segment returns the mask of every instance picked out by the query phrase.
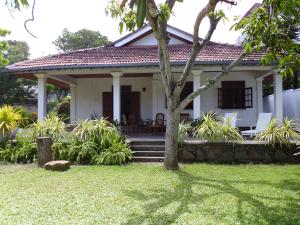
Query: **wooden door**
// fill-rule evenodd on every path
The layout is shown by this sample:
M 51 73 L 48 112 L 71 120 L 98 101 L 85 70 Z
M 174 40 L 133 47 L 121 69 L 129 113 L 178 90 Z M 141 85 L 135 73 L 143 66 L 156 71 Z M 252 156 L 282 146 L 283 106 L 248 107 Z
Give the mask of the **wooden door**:
M 131 92 L 130 97 L 131 97 L 130 100 L 130 114 L 135 115 L 137 119 L 140 119 L 140 92 Z
M 103 92 L 103 104 L 102 108 L 103 110 L 103 114 L 102 114 L 104 118 L 106 118 L 111 121 L 113 120 L 113 93 L 111 92 Z

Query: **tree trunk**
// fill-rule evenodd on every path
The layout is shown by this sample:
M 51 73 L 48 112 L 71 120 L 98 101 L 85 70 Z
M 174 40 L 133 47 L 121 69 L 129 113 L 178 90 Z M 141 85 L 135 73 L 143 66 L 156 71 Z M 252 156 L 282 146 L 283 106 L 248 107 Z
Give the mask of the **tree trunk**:
M 48 162 L 53 160 L 52 155 L 51 144 L 52 146 L 52 139 L 49 137 L 38 137 L 37 140 L 38 153 L 37 156 L 37 163 L 39 167 L 45 166 L 43 165 Z
M 164 166 L 166 169 L 173 170 L 178 170 L 179 168 L 177 155 L 178 147 L 178 137 L 179 119 L 179 115 L 176 111 L 168 109 L 168 115 L 166 131 L 165 138 L 165 153 Z

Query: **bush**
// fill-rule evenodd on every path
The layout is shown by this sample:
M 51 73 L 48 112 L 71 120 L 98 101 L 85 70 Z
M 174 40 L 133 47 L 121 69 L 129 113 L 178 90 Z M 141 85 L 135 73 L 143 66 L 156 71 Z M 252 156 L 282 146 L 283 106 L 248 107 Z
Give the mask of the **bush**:
M 72 132 L 72 136 L 69 147 L 69 159 L 74 160 L 79 163 L 106 164 L 106 165 L 117 164 L 121 164 L 126 162 L 130 159 L 132 154 L 130 150 L 128 152 L 128 146 L 124 138 L 121 136 L 116 127 L 103 118 L 99 120 L 86 120 L 81 122 L 76 126 Z M 114 151 L 111 149 L 115 147 L 116 148 Z M 110 154 L 111 156 L 107 156 Z
M 10 134 L 10 132 L 16 128 L 17 128 L 21 121 L 21 115 L 14 107 L 7 105 L 5 105 L 0 108 L 0 134 L 5 137 L 6 136 Z
M 0 150 L 0 159 L 12 162 L 34 162 L 37 154 L 36 137 L 43 136 L 50 136 L 53 141 L 52 149 L 54 159 L 68 160 L 82 164 L 98 164 L 111 165 L 115 164 L 119 165 L 124 163 L 131 159 L 132 153 L 124 138 L 119 133 L 115 126 L 103 119 L 97 120 L 86 120 L 79 123 L 69 134 L 65 130 L 65 124 L 58 116 L 50 115 L 43 121 L 39 121 L 28 128 L 17 134 L 17 143 L 14 147 L 12 144 L 7 144 L 6 147 Z
M 267 128 L 256 136 L 256 140 L 265 141 L 267 141 L 270 145 L 274 146 L 279 145 L 281 146 L 286 145 L 290 145 L 292 140 L 300 140 L 299 129 L 298 129 L 294 120 L 289 120 L 286 117 L 281 125 L 276 119 L 272 119 Z
M 98 156 L 94 157 L 94 161 L 96 164 L 111 165 L 120 165 L 127 161 L 131 159 L 132 155 L 131 151 L 129 147 L 126 143 L 118 142 L 114 141 L 112 144 L 109 148 L 100 153 Z
M 16 139 L 16 143 L 14 146 L 12 143 L 8 143 L 5 147 L 5 148 L 0 150 L 0 159 L 6 161 L 14 163 L 31 163 L 36 161 L 37 149 L 37 145 L 35 141 L 33 139 L 32 130 L 27 129 L 17 134 Z
M 32 125 L 32 129 L 34 130 L 33 136 L 34 134 L 34 138 L 39 137 L 51 137 L 54 142 L 62 139 L 65 138 L 66 134 L 65 127 L 66 129 L 65 123 L 57 116 L 53 114 L 49 114 L 43 121 L 38 121 Z
M 192 130 L 192 126 L 190 122 L 184 122 L 184 121 L 179 124 L 178 136 L 178 140 L 179 142 L 183 142 L 184 140 L 188 138 L 189 134 L 189 132 Z
M 244 139 L 243 138 L 240 134 L 237 128 L 232 126 L 229 120 L 225 121 L 223 117 L 216 116 L 214 113 L 207 113 L 203 116 L 203 120 L 201 124 L 195 127 L 194 132 L 194 136 L 198 139 L 202 139 L 206 140 L 210 142 L 233 141 L 241 141 Z
M 34 123 L 35 122 L 36 122 L 35 118 L 31 115 L 33 114 L 31 113 L 27 110 L 21 107 L 16 107 L 16 111 L 21 115 L 21 120 L 19 126 L 21 128 L 25 128 Z

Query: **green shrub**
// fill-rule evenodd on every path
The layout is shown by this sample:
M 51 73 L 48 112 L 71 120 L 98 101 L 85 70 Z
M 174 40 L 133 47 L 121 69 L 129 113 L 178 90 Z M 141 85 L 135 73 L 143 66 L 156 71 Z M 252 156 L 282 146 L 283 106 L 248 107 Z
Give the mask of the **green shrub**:
M 258 134 L 255 139 L 258 140 L 263 141 L 267 141 L 268 143 L 269 144 L 273 146 L 280 145 L 280 146 L 292 144 L 291 143 L 292 140 L 299 140 L 300 138 L 299 131 L 294 120 L 289 120 L 286 117 L 281 125 L 276 119 L 272 119 L 267 128 L 263 131 L 259 133 Z
M 107 149 L 100 153 L 100 155 L 99 155 L 94 158 L 94 162 L 97 164 L 110 165 L 120 165 L 126 162 L 132 158 L 132 153 L 129 147 L 126 143 L 118 142 L 112 142 L 112 145 Z
M 32 117 L 32 113 L 31 113 L 27 110 L 21 107 L 16 107 L 16 111 L 21 115 L 21 120 L 19 126 L 21 128 L 25 128 L 34 123 L 35 122 L 37 121 Z
M 179 124 L 178 136 L 178 140 L 179 142 L 183 142 L 184 140 L 188 138 L 189 134 L 189 132 L 192 130 L 192 126 L 190 122 L 184 122 L 184 121 Z
M 83 163 L 102 164 L 111 164 L 115 162 L 118 164 L 127 162 L 131 158 L 131 153 L 130 149 L 128 154 L 128 146 L 123 138 L 120 134 L 115 126 L 103 118 L 98 120 L 85 120 L 81 122 L 76 126 L 72 132 L 72 136 L 69 147 L 69 159 L 78 163 Z M 107 151 L 108 149 L 111 154 L 116 156 L 109 157 L 110 156 L 104 157 L 103 153 Z M 112 151 L 112 146 L 116 147 L 115 151 Z M 121 155 L 126 155 L 122 158 Z M 117 154 L 119 150 L 120 154 Z M 115 157 L 117 157 L 116 161 Z
M 66 132 L 65 129 L 66 127 L 64 122 L 57 116 L 53 114 L 49 114 L 43 121 L 38 121 L 32 125 L 32 127 L 34 131 L 34 137 L 51 137 L 54 142 L 63 138 L 66 136 Z
M 36 161 L 37 150 L 37 146 L 36 142 L 32 139 L 32 131 L 30 130 L 24 130 L 16 135 L 16 144 L 14 145 L 11 143 L 6 144 L 5 148 L 1 149 L 0 152 L 0 158 L 1 160 L 10 162 L 15 163 L 31 163 Z
M 217 116 L 213 113 L 205 113 L 207 114 L 203 115 L 203 120 L 201 124 L 195 127 L 194 132 L 194 136 L 198 139 L 206 140 L 210 142 L 232 141 L 241 141 L 244 139 L 243 138 L 240 134 L 237 128 L 232 126 L 229 120 L 224 122 L 224 118 Z
M 13 130 L 18 127 L 21 121 L 21 115 L 13 106 L 5 105 L 0 108 L 0 135 L 2 135 L 2 137 L 7 135 Z
M 0 159 L 12 162 L 35 162 L 37 152 L 36 137 L 45 136 L 50 136 L 53 141 L 52 149 L 54 159 L 67 160 L 82 164 L 103 164 L 107 165 L 118 164 L 122 164 L 131 159 L 132 154 L 130 149 L 124 138 L 119 133 L 115 126 L 103 119 L 97 120 L 85 120 L 80 123 L 69 133 L 65 132 L 65 124 L 58 116 L 50 115 L 43 121 L 39 121 L 28 128 L 17 134 L 17 142 L 15 146 L 10 143 L 0 150 Z

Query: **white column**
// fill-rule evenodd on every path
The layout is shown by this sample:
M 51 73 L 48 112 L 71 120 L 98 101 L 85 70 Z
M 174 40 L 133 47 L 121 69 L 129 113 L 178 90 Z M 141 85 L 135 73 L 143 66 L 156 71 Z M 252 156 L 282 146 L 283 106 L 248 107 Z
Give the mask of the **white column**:
M 110 74 L 113 76 L 113 119 L 119 122 L 121 121 L 121 92 L 120 83 L 120 79 L 123 74 L 122 72 L 114 72 Z
M 193 119 L 195 119 L 200 118 L 201 112 L 201 97 L 200 95 L 194 99 L 193 102 Z M 193 73 L 193 91 L 197 90 L 200 87 L 201 83 L 201 75 L 203 71 L 201 70 L 195 70 L 191 73 Z
M 262 113 L 263 111 L 263 78 L 257 78 L 256 80 L 257 100 L 257 113 Z
M 276 119 L 280 122 L 284 121 L 283 120 L 283 93 L 282 80 L 282 76 L 276 71 L 275 70 L 273 75 L 274 89 L 274 111 Z
M 156 116 L 156 115 L 158 112 L 158 84 L 159 80 L 158 80 L 154 78 L 153 77 L 152 84 L 152 119 L 155 120 Z
M 70 93 L 71 97 L 70 106 L 70 123 L 73 124 L 76 122 L 76 85 L 70 84 Z
M 46 86 L 47 78 L 45 74 L 35 74 L 38 80 L 38 120 L 43 120 L 45 117 L 47 113 L 47 103 L 46 90 Z

